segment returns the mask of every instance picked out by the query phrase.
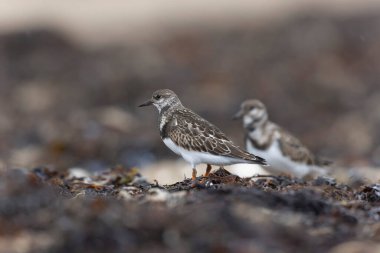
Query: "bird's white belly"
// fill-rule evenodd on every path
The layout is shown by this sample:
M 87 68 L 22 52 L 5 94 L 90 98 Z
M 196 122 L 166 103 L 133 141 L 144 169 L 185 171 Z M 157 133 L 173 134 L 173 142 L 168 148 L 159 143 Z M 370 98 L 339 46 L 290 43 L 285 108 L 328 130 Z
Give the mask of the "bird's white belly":
M 277 141 L 274 141 L 270 147 L 265 151 L 255 148 L 249 140 L 247 140 L 246 147 L 248 152 L 249 152 L 262 157 L 266 159 L 271 168 L 280 173 L 289 173 L 299 177 L 302 177 L 314 171 L 314 166 L 310 166 L 304 163 L 292 161 L 290 158 L 283 155 Z
M 241 160 L 228 157 L 214 155 L 209 153 L 200 152 L 187 150 L 178 146 L 169 138 L 164 138 L 163 141 L 167 147 L 173 151 L 175 153 L 181 156 L 194 167 L 197 165 L 202 163 L 214 165 L 228 165 L 240 163 L 244 163 L 245 162 Z

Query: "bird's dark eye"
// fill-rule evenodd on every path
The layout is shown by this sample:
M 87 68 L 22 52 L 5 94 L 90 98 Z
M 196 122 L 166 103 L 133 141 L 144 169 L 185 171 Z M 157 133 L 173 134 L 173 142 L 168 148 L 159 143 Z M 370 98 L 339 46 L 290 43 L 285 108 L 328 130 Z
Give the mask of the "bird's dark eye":
M 159 100 L 161 97 L 161 95 L 156 95 L 155 94 L 154 99 Z
M 252 110 L 256 108 L 257 107 L 253 106 L 251 106 L 247 109 Z

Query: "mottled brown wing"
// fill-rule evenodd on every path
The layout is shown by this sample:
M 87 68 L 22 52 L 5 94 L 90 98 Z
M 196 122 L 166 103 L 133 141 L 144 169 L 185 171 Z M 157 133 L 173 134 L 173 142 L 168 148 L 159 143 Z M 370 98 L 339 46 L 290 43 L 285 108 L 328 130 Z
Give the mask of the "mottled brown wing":
M 205 152 L 216 155 L 219 155 L 243 159 L 248 161 L 255 162 L 262 164 L 265 164 L 265 160 L 242 150 L 232 143 L 232 142 L 222 131 L 212 124 L 193 112 L 187 109 L 176 111 L 169 124 L 168 135 L 174 143 L 183 147 L 188 150 L 194 151 Z
M 310 165 L 315 163 L 314 162 L 314 158 L 312 154 L 297 138 L 293 136 L 289 133 L 283 130 L 279 130 L 281 131 L 281 136 L 279 140 L 278 140 L 280 148 L 283 154 L 291 159 L 291 160 L 300 162 L 304 162 Z

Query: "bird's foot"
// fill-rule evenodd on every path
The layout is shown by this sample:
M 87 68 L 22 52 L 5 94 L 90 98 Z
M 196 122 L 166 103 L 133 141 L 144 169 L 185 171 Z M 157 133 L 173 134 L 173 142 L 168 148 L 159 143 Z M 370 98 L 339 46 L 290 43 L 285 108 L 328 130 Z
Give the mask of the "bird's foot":
M 200 181 L 197 177 L 196 178 L 197 172 L 195 169 L 193 169 L 191 181 L 191 188 L 205 189 L 203 188 L 205 188 L 207 184 L 207 180 L 209 175 L 209 170 L 212 170 L 210 165 L 210 169 L 207 168 L 205 176 L 202 176 Z
M 199 183 L 197 178 L 196 175 L 197 177 L 197 172 L 195 168 L 193 168 L 192 173 L 191 184 L 191 188 L 196 188 Z
M 206 188 L 206 184 L 201 182 L 202 181 L 192 181 L 191 186 L 189 187 L 193 188 L 202 189 Z
M 212 166 L 209 164 L 207 164 L 206 172 L 205 173 L 200 182 L 201 184 L 205 185 L 212 169 Z

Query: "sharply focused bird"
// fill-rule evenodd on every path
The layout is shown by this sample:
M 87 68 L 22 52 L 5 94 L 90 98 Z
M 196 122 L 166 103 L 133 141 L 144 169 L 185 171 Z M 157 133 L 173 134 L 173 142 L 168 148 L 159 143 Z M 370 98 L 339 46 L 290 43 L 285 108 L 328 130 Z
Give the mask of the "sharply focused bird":
M 204 176 L 207 178 L 211 170 L 211 165 L 219 165 L 221 166 L 241 163 L 245 163 L 265 165 L 266 163 L 264 159 L 249 153 L 236 146 L 221 130 L 191 110 L 183 106 L 176 94 L 172 91 L 167 89 L 162 89 L 154 92 L 151 99 L 150 99 L 138 107 L 153 105 L 159 110 L 159 129 L 161 138 L 167 147 L 191 164 L 193 169 L 192 176 L 192 180 L 195 181 L 197 172 L 195 167 L 199 164 L 204 163 L 208 165 Z
M 269 120 L 267 111 L 265 105 L 258 100 L 253 99 L 244 101 L 241 105 L 240 111 L 235 114 L 234 119 L 242 119 L 245 132 L 245 142 L 247 151 L 259 155 L 268 161 L 271 170 L 280 173 L 292 174 L 299 177 L 321 175 L 326 175 L 325 166 L 329 165 L 331 162 L 322 159 L 312 154 L 310 150 L 305 146 L 295 137 L 288 132 Z

